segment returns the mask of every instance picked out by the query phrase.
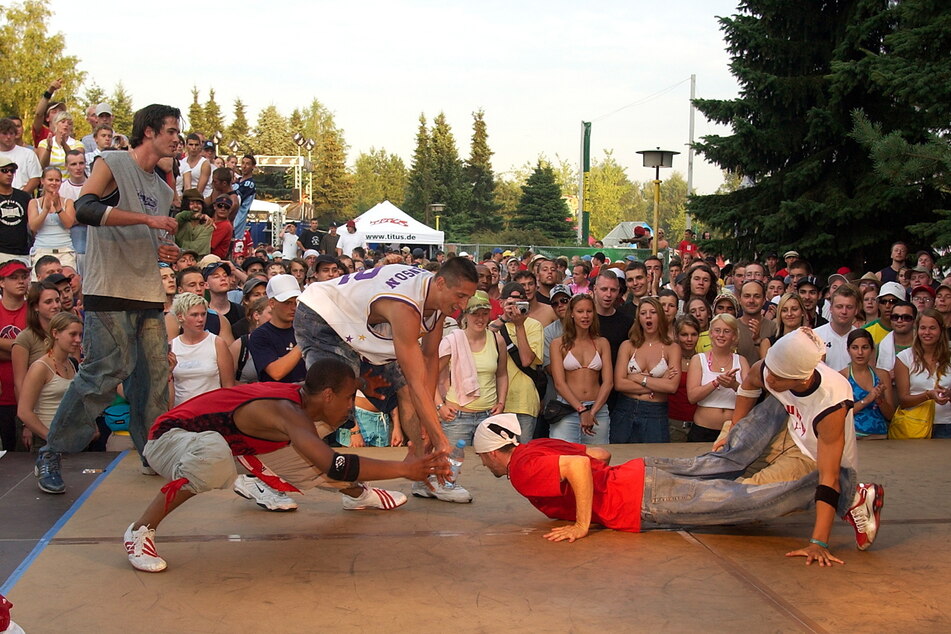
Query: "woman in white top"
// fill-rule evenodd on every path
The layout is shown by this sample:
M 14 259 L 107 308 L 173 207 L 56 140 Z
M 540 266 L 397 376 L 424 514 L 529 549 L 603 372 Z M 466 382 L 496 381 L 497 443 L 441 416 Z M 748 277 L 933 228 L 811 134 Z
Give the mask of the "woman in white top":
M 687 442 L 712 442 L 716 440 L 725 422 L 732 419 L 736 398 L 736 391 L 749 369 L 748 361 L 735 352 L 739 337 L 738 320 L 728 313 L 720 313 L 711 320 L 709 333 L 711 342 L 711 350 L 699 353 L 692 360 L 688 371 L 687 384 L 687 395 L 690 402 L 697 405 L 693 423 L 687 437 Z
M 48 341 L 47 353 L 33 363 L 27 373 L 17 406 L 17 416 L 24 424 L 22 439 L 28 449 L 37 449 L 45 444 L 50 423 L 66 391 L 75 375 L 78 364 L 75 360 L 79 357 L 81 352 L 83 327 L 82 321 L 73 313 L 59 312 L 50 321 L 50 334 Z
M 630 339 L 621 344 L 614 370 L 614 385 L 618 395 L 611 417 L 610 443 L 645 443 L 670 442 L 667 405 L 668 395 L 676 392 L 679 384 L 681 353 L 679 345 L 672 340 L 663 308 L 657 298 L 645 297 L 640 301 L 635 322 L 630 330 Z
M 215 335 L 204 330 L 207 313 L 207 301 L 201 296 L 187 292 L 176 295 L 172 305 L 172 313 L 181 325 L 183 332 L 171 341 L 170 349 L 175 358 L 170 389 L 170 408 L 176 406 L 193 397 L 221 387 L 230 387 L 234 385 L 233 364 L 230 353 L 224 341 Z
M 606 404 L 613 387 L 613 367 L 610 345 L 606 338 L 599 336 L 598 319 L 592 297 L 588 294 L 574 295 L 568 305 L 568 312 L 563 320 L 563 335 L 553 340 L 550 346 L 551 372 L 557 393 L 557 399 L 569 405 L 576 410 L 550 425 L 550 437 L 576 443 L 602 445 L 609 441 L 610 413 Z
M 439 348 L 441 382 L 435 398 L 436 409 L 444 432 L 451 446 L 461 439 L 471 446 L 475 429 L 482 420 L 503 411 L 508 392 L 507 353 L 503 337 L 487 329 L 491 307 L 488 294 L 478 290 L 468 302 L 462 320 L 462 328 L 444 337 Z M 461 367 L 469 354 L 474 364 L 475 377 L 468 377 L 468 384 L 463 380 L 465 368 Z M 479 390 L 473 399 L 473 392 L 463 393 L 466 384 Z M 459 381 L 463 385 L 455 385 L 454 380 Z M 452 356 L 455 347 L 457 357 Z
M 951 370 L 951 350 L 943 328 L 943 318 L 934 308 L 927 308 L 919 312 L 913 346 L 897 353 L 894 372 L 899 402 L 902 408 L 912 408 L 930 399 L 935 402 L 932 438 L 951 438 Z
M 30 200 L 27 211 L 29 230 L 35 234 L 34 243 L 30 253 L 33 264 L 43 255 L 53 255 L 58 258 L 63 266 L 76 267 L 75 253 L 69 229 L 76 223 L 76 214 L 73 201 L 62 197 L 59 192 L 63 177 L 57 167 L 48 167 L 43 170 L 41 182 L 43 195 L 39 198 Z

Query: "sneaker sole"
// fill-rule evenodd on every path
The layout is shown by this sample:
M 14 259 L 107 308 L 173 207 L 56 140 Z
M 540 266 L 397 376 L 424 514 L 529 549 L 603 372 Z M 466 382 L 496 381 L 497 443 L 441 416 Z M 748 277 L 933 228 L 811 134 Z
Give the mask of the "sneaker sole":
M 262 509 L 272 512 L 288 512 L 297 510 L 297 506 L 291 507 L 276 507 L 272 508 L 263 503 L 259 502 L 251 496 L 242 492 L 236 488 L 232 490 L 240 496 L 244 498 L 255 502 Z

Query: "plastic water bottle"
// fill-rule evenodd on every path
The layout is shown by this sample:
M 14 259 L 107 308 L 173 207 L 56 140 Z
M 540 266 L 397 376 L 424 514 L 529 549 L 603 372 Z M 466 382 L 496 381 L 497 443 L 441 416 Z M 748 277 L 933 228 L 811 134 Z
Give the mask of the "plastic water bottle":
M 451 482 L 447 480 L 444 488 L 454 488 L 456 482 L 460 473 L 465 456 L 464 450 L 467 442 L 463 439 L 459 439 L 449 456 L 449 461 L 451 469 Z

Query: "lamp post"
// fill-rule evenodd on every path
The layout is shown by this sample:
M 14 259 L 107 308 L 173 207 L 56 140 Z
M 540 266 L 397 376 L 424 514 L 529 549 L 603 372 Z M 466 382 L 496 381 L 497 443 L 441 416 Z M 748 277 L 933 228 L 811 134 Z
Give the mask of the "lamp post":
M 444 210 L 446 205 L 442 203 L 432 203 L 427 205 L 426 224 L 430 226 L 432 225 L 432 218 L 435 217 L 435 226 L 436 230 L 439 230 L 439 224 L 441 216 L 440 214 Z
M 307 139 L 304 145 L 308 152 L 308 163 L 310 163 L 308 174 L 308 181 L 307 194 L 308 200 L 312 206 L 313 204 L 313 175 L 312 152 L 316 144 L 313 139 Z
M 230 150 L 232 154 L 237 154 L 238 149 L 240 148 L 240 144 L 236 141 L 232 140 L 228 142 L 227 146 Z
M 661 150 L 659 147 L 654 150 L 648 150 L 636 151 L 643 156 L 643 167 L 655 168 L 655 177 L 653 181 L 654 189 L 654 203 L 653 216 L 652 239 L 653 251 L 656 255 L 658 242 L 657 238 L 659 225 L 660 187 L 659 169 L 662 167 L 668 168 L 672 167 L 673 156 L 679 154 L 679 152 Z
M 297 146 L 297 154 L 298 160 L 295 165 L 294 174 L 294 187 L 298 193 L 298 203 L 301 208 L 301 213 L 303 218 L 303 211 L 302 207 L 303 203 L 303 193 L 301 159 L 301 148 L 305 145 L 306 141 L 305 137 L 300 132 L 294 134 L 292 138 Z
M 216 131 L 212 138 L 214 145 L 215 152 L 215 156 L 219 155 L 218 154 L 218 147 L 220 143 L 223 138 L 223 134 L 219 131 Z

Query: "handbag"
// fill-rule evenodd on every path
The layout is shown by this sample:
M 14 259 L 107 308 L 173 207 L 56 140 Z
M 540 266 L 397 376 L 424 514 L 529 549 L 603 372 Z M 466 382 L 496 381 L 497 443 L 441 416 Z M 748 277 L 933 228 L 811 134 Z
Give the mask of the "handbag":
M 566 416 L 577 412 L 572 406 L 557 399 L 552 399 L 547 403 L 539 414 L 539 418 L 545 422 L 550 426 L 556 423 Z
M 935 411 L 935 402 L 930 399 L 918 405 L 910 408 L 898 408 L 888 428 L 888 439 L 926 439 L 931 437 Z
M 529 366 L 527 367 L 522 364 L 517 347 L 513 342 L 504 324 L 499 330 L 505 342 L 508 354 L 519 370 L 531 379 L 538 393 L 539 399 L 543 399 L 547 389 L 547 376 L 544 371 Z

